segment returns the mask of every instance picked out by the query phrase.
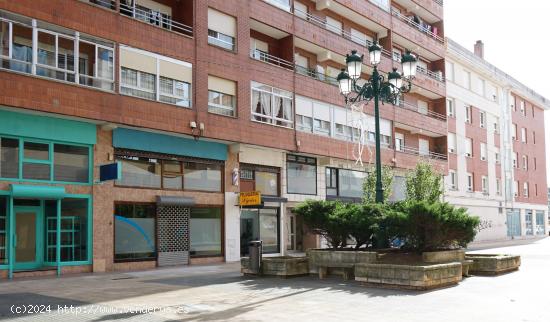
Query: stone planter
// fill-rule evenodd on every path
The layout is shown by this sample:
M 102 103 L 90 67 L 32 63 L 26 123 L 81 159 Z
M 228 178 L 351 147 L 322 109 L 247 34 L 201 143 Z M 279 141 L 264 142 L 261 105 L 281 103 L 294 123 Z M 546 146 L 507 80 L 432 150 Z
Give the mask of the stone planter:
M 419 265 L 403 265 L 376 263 L 360 263 L 355 265 L 355 280 L 365 283 L 368 286 L 373 286 L 387 288 L 398 288 L 418 290 L 425 290 L 443 287 L 456 284 L 462 280 L 462 264 L 458 262 L 451 263 Z
M 261 275 L 287 277 L 304 275 L 308 275 L 308 261 L 307 257 L 279 256 L 281 257 L 266 257 L 262 258 Z M 249 257 L 245 257 L 241 259 L 241 273 L 246 274 L 253 274 L 255 273 L 249 270 Z
M 521 260 L 520 256 L 509 255 L 487 254 L 467 254 L 466 259 L 474 262 L 470 269 L 470 273 L 474 275 L 497 275 L 513 271 L 518 270 L 521 264 Z
M 336 267 L 346 264 L 354 265 L 358 263 L 374 263 L 377 259 L 377 253 L 370 251 L 340 250 L 316 249 L 310 249 L 306 252 L 309 263 L 309 273 L 315 274 L 318 273 L 318 267 L 322 266 L 330 268 L 331 266 Z
M 440 263 L 457 262 L 461 262 L 465 260 L 465 249 L 458 249 L 456 250 L 447 250 L 443 251 L 423 252 L 422 257 L 423 262 L 428 263 Z

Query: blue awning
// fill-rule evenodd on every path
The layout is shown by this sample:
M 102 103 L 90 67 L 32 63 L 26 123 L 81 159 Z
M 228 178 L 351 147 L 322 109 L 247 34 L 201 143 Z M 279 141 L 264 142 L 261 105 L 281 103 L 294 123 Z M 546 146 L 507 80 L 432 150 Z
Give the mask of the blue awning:
M 13 198 L 26 198 L 49 199 L 61 199 L 65 197 L 65 187 L 52 186 L 26 185 L 12 184 L 10 186 L 10 192 Z

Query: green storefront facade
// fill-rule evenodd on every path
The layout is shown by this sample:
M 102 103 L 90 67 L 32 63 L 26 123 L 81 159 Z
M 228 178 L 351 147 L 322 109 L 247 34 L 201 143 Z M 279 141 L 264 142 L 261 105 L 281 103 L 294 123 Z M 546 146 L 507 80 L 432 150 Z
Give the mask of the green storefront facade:
M 0 268 L 10 279 L 15 272 L 37 270 L 56 270 L 60 275 L 63 266 L 88 265 L 92 264 L 92 220 L 93 150 L 96 140 L 96 125 L 84 122 L 63 119 L 40 115 L 18 113 L 8 110 L 0 110 Z

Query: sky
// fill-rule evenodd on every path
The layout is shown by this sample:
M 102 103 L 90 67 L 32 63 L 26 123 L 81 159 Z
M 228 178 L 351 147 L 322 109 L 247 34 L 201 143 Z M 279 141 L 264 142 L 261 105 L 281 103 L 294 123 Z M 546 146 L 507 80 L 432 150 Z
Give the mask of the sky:
M 507 73 L 550 100 L 549 62 L 550 48 L 550 19 L 548 15 L 550 11 L 550 0 L 444 0 L 445 24 L 445 36 L 450 38 L 472 51 L 475 41 L 480 40 L 484 41 L 485 55 L 485 60 Z M 545 113 L 547 174 L 550 174 L 550 110 Z

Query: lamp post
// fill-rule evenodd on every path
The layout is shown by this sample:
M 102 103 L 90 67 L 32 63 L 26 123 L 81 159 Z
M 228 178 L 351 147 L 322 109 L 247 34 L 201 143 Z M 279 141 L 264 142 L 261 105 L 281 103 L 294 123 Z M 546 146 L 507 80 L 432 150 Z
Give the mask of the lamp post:
M 375 41 L 368 49 L 370 62 L 373 66 L 373 72 L 371 77 L 368 82 L 361 86 L 357 85 L 357 81 L 360 78 L 363 64 L 363 55 L 359 55 L 356 50 L 352 50 L 350 54 L 346 55 L 346 69 L 342 69 L 337 78 L 339 84 L 340 92 L 345 98 L 345 103 L 357 103 L 363 101 L 367 103 L 374 99 L 375 121 L 376 163 L 376 203 L 383 203 L 383 191 L 381 170 L 380 137 L 379 101 L 395 104 L 400 95 L 411 90 L 411 80 L 415 77 L 417 60 L 415 56 L 408 51 L 401 58 L 403 77 L 394 67 L 392 72 L 388 73 L 386 82 L 384 76 L 379 73 L 377 67 L 381 60 L 382 49 Z M 402 81 L 405 80 L 406 84 Z

